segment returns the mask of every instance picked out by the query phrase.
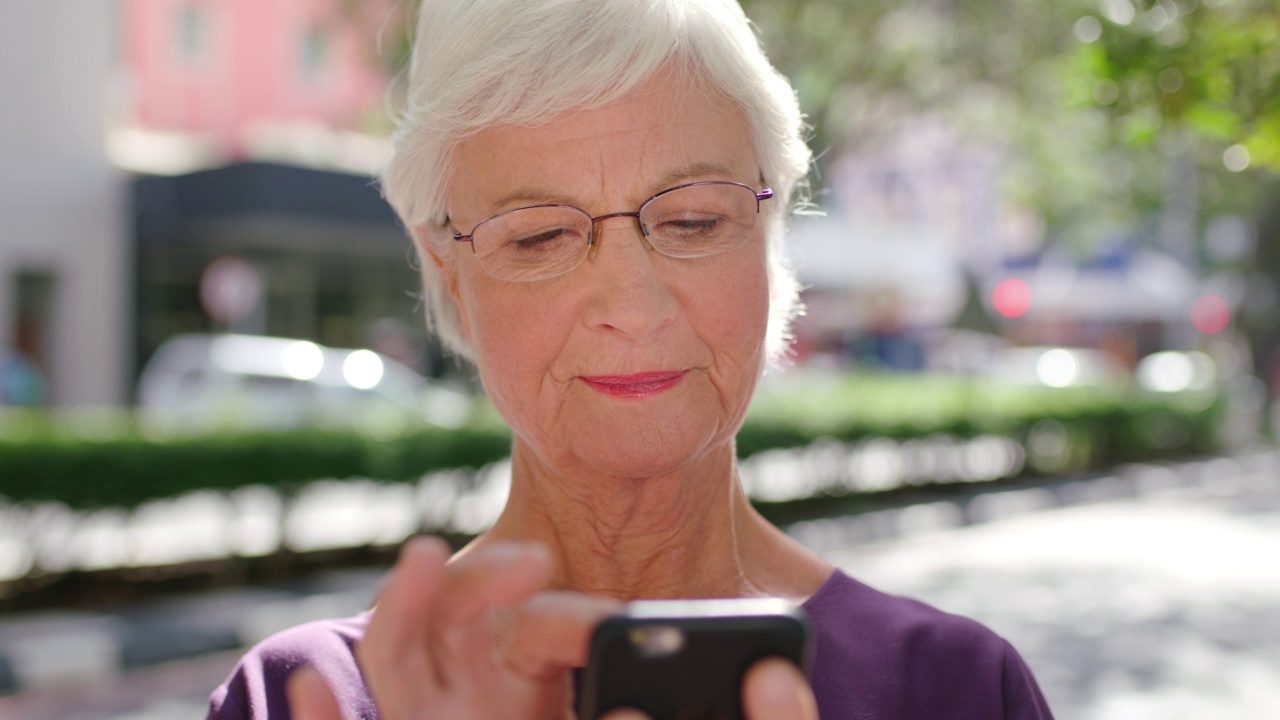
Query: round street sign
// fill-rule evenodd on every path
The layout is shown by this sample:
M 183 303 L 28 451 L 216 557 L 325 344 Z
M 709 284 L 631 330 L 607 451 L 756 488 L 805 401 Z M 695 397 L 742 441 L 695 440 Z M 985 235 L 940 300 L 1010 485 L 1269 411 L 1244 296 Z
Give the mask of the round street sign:
M 257 307 L 261 299 L 263 288 L 261 277 L 253 265 L 241 257 L 228 255 L 217 258 L 206 267 L 201 276 L 199 290 L 201 305 L 211 318 L 224 325 L 233 325 L 247 318 Z

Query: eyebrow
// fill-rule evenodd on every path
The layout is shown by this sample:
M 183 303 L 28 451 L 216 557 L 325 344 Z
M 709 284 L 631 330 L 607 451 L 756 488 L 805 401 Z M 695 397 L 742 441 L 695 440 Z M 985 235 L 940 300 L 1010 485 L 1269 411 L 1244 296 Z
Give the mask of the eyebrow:
M 703 161 L 691 164 L 670 172 L 660 177 L 657 188 L 654 192 L 659 192 L 685 182 L 691 182 L 698 178 L 705 178 L 709 176 L 719 176 L 728 177 L 732 174 L 730 168 L 725 165 L 715 162 L 707 162 Z
M 686 182 L 692 182 L 699 178 L 714 176 L 728 177 L 732 174 L 728 166 L 715 162 L 697 162 L 671 171 L 659 177 L 652 194 L 656 194 Z M 505 208 L 524 205 L 549 204 L 559 204 L 576 206 L 577 201 L 567 196 L 549 192 L 547 190 L 526 187 L 517 189 L 499 198 L 491 207 L 498 208 Z

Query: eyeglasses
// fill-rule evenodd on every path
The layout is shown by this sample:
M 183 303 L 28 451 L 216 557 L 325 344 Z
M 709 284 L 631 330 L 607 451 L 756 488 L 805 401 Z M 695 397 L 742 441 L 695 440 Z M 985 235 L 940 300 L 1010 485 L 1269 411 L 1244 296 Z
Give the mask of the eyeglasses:
M 509 281 L 529 282 L 553 278 L 574 270 L 586 259 L 593 245 L 595 223 L 615 217 L 636 217 L 648 247 L 666 256 L 686 259 L 703 258 L 731 250 L 745 244 L 756 224 L 761 202 L 774 196 L 768 187 L 758 191 L 748 185 L 726 181 L 702 181 L 670 188 L 645 201 L 636 212 L 613 213 L 595 217 L 576 207 L 558 204 L 526 206 L 505 211 L 482 220 L 466 235 L 454 231 L 454 241 L 470 242 L 480 267 L 496 278 Z

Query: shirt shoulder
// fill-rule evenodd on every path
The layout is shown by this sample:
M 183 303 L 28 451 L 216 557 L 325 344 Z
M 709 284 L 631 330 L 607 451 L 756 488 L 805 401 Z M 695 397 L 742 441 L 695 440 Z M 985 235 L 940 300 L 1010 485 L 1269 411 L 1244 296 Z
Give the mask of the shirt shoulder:
M 803 605 L 810 618 L 815 642 L 814 663 L 810 674 L 822 718 L 900 717 L 997 718 L 1045 720 L 1051 717 L 1035 679 L 1017 652 L 1006 640 L 975 620 L 944 612 L 917 600 L 882 593 L 838 571 Z
M 226 681 L 211 693 L 208 720 L 283 720 L 290 717 L 285 692 L 285 685 L 290 674 L 299 667 L 311 666 L 321 673 L 343 706 L 355 709 L 357 718 L 377 718 L 372 700 L 364 683 L 355 658 L 354 646 L 363 637 L 370 615 L 364 613 L 350 618 L 306 623 L 270 636 L 247 651 L 232 670 Z

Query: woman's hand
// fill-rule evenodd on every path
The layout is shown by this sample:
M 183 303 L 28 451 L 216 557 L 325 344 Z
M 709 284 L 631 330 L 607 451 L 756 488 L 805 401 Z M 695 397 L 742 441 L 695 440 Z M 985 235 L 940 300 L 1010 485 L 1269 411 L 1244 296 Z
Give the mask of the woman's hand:
M 439 720 L 448 718 L 558 720 L 571 717 L 569 668 L 585 663 L 590 633 L 602 618 L 619 610 L 621 604 L 574 593 L 537 593 L 549 579 L 551 560 L 541 545 L 500 543 L 478 548 L 448 565 L 449 548 L 437 538 L 420 538 L 408 543 L 381 593 L 364 639 L 357 647 L 357 658 L 383 720 Z M 295 718 L 302 720 L 339 720 L 337 705 L 322 678 L 313 671 L 299 671 L 289 684 L 289 699 Z
M 749 670 L 743 682 L 743 703 L 747 720 L 818 720 L 816 701 L 805 677 L 791 662 L 778 658 L 772 658 L 758 661 Z M 611 713 L 603 720 L 650 720 L 642 713 L 631 709 Z

